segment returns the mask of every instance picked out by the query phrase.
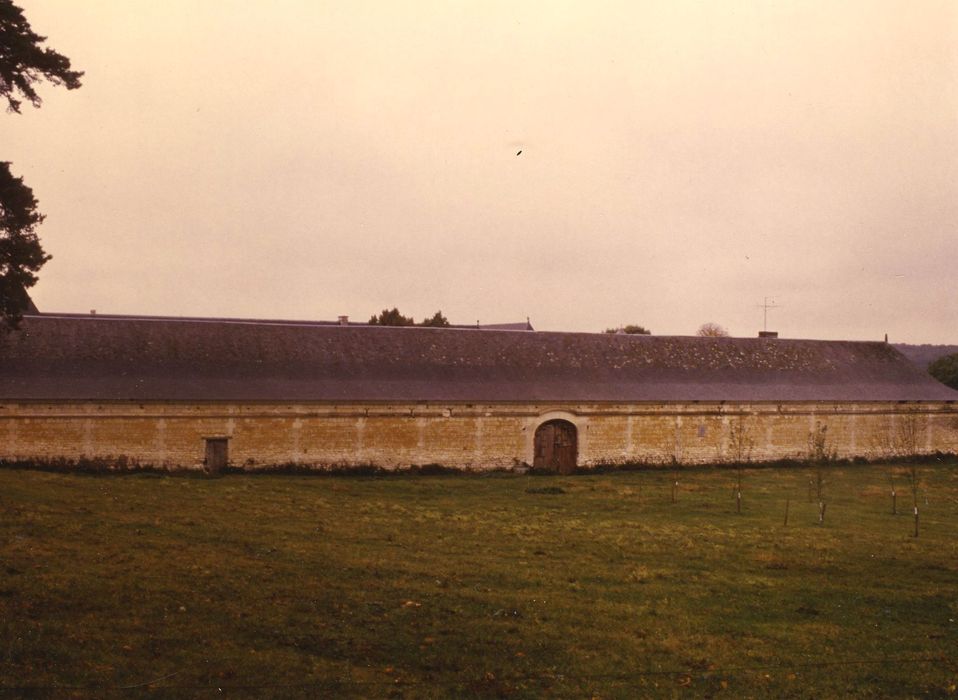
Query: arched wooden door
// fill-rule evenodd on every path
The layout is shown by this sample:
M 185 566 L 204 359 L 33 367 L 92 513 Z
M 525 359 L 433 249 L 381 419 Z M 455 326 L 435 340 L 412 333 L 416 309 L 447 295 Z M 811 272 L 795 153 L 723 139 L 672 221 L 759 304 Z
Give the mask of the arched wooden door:
M 535 435 L 534 468 L 564 474 L 572 473 L 576 469 L 577 451 L 577 436 L 576 427 L 570 422 L 563 420 L 552 420 L 544 423 L 537 428 Z

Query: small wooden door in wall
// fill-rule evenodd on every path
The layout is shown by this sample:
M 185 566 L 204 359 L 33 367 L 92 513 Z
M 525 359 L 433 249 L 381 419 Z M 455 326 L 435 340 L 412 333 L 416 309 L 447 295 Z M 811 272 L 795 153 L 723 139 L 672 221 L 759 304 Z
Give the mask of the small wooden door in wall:
M 533 468 L 565 474 L 571 473 L 575 470 L 577 458 L 577 435 L 575 426 L 570 422 L 563 420 L 552 420 L 540 425 L 535 434 L 534 460 Z
M 228 465 L 228 438 L 206 438 L 205 461 L 204 461 L 206 470 L 213 473 L 222 471 Z

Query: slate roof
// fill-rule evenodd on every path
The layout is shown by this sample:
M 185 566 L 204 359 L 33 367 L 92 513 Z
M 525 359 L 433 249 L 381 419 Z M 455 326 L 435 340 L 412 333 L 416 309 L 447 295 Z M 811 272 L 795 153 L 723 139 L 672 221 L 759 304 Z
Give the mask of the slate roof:
M 310 323 L 55 315 L 26 316 L 20 332 L 0 333 L 0 400 L 94 400 L 337 401 L 535 401 L 539 402 L 746 401 L 955 401 L 958 394 L 921 372 L 887 343 L 773 339 L 712 338 L 512 331 L 474 331 L 417 327 L 335 326 Z

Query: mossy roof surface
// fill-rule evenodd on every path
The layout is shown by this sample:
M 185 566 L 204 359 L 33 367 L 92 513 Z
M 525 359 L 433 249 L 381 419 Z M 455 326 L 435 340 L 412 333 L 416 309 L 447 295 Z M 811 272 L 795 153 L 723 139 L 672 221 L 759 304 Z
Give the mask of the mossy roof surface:
M 0 400 L 434 401 L 635 402 L 688 401 L 949 401 L 958 399 L 958 394 L 928 376 L 887 343 L 782 339 L 692 337 L 364 326 L 338 326 L 321 323 L 43 314 L 25 317 L 20 331 L 0 334 Z

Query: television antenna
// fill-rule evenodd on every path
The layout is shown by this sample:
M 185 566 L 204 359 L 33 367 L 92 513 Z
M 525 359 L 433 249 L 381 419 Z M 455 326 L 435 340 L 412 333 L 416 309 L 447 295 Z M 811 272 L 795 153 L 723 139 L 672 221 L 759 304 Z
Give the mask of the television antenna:
M 767 332 L 767 313 L 769 309 L 773 309 L 782 308 L 777 304 L 775 302 L 773 298 L 771 302 L 768 302 L 770 298 L 766 296 L 764 299 L 763 304 L 757 306 L 763 309 L 763 332 Z

